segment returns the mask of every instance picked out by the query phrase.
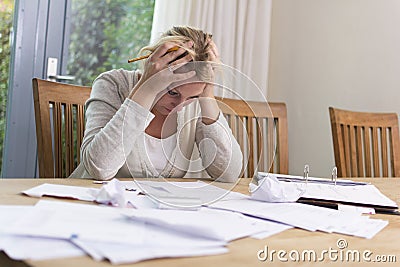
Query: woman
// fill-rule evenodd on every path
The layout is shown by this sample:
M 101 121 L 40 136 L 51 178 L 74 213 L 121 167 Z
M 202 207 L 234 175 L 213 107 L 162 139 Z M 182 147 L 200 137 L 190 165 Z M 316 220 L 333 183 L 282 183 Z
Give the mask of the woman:
M 185 26 L 173 28 L 165 33 L 155 45 L 141 49 L 151 53 L 144 65 L 144 71 L 113 70 L 102 74 L 94 81 L 90 98 L 86 104 L 86 129 L 81 148 L 82 162 L 70 177 L 91 177 L 96 179 L 105 180 L 115 177 L 170 177 L 197 176 L 204 171 L 215 180 L 230 182 L 235 181 L 240 175 L 242 164 L 242 153 L 225 120 L 219 109 L 213 94 L 213 64 L 219 61 L 217 49 L 210 35 L 200 30 Z

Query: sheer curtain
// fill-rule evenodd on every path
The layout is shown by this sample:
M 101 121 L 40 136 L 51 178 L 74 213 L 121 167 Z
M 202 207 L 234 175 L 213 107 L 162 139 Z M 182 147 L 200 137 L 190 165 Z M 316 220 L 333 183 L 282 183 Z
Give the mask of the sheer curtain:
M 151 41 L 157 39 L 161 33 L 175 25 L 190 25 L 204 30 L 213 34 L 213 38 L 219 49 L 221 56 L 222 62 L 242 72 L 250 78 L 259 88 L 264 96 L 267 96 L 269 53 L 270 23 L 271 19 L 271 0 L 156 0 L 155 6 Z M 241 87 L 238 92 L 241 96 L 247 100 L 260 100 L 258 96 L 251 90 L 246 90 L 246 87 Z

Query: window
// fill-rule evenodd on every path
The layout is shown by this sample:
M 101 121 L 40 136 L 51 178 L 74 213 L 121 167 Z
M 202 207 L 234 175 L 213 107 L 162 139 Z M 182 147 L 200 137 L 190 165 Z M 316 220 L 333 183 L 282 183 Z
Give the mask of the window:
M 118 68 L 132 69 L 137 68 L 138 63 L 128 64 L 127 62 L 128 58 L 135 57 L 141 48 L 149 43 L 153 16 L 154 4 L 154 0 L 99 0 L 95 1 L 91 0 L 73 0 L 72 7 L 71 26 L 67 73 L 76 77 L 73 83 L 90 86 L 95 78 L 102 72 Z
M 14 6 L 14 0 L 0 0 L 0 62 L 0 172 L 1 174 L 2 159 L 5 133 L 6 117 L 7 91 L 8 93 L 9 66 L 10 62 L 10 37 L 12 26 L 12 21 Z

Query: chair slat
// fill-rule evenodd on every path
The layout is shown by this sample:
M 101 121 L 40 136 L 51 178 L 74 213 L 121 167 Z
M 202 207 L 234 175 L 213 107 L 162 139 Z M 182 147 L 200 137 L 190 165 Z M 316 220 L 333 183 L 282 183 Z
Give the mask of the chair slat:
M 248 171 L 247 175 L 252 176 L 254 173 L 254 139 L 255 139 L 253 135 L 253 121 L 251 117 L 246 117 L 247 121 L 246 125 L 247 131 L 248 141 L 249 139 L 248 145 L 249 149 L 248 150 L 250 157 L 249 155 Z
M 367 127 L 364 132 L 364 139 L 365 145 L 364 143 L 365 151 L 365 161 L 366 177 L 372 177 L 372 173 L 371 154 L 371 145 L 370 132 L 370 128 Z
M 389 175 L 388 169 L 389 167 L 388 157 L 387 138 L 387 129 L 385 128 L 381 128 L 381 148 L 382 155 L 381 153 L 382 161 L 382 176 L 384 177 L 388 177 Z
M 363 158 L 364 160 L 363 153 L 363 134 L 362 136 L 363 127 L 358 126 L 355 128 L 356 134 L 356 142 L 357 152 L 356 156 L 357 162 L 357 168 L 358 176 L 363 177 L 364 175 L 364 163 Z
M 72 104 L 66 104 L 65 107 L 65 137 L 66 159 L 66 165 L 65 169 L 66 173 L 65 176 L 69 176 L 72 172 L 74 169 L 74 151 L 73 130 L 73 111 Z
M 236 138 L 237 135 L 237 131 L 235 121 L 235 116 L 233 116 L 230 114 L 226 114 L 225 117 L 227 121 L 229 126 L 232 131 L 233 136 Z
M 352 176 L 358 176 L 357 160 L 356 141 L 355 127 L 351 125 L 349 128 L 350 147 L 350 154 L 351 170 Z
M 372 130 L 372 141 L 373 147 L 372 145 L 373 150 L 372 154 L 373 158 L 372 157 L 373 161 L 374 175 L 376 177 L 380 177 L 380 168 L 379 159 L 378 136 L 378 129 L 377 127 L 373 127 Z
M 77 162 L 80 162 L 81 158 L 80 157 L 80 147 L 81 147 L 84 134 L 85 125 L 85 121 L 84 106 L 82 105 L 77 105 L 77 128 L 76 133 L 77 131 L 77 135 L 76 142 L 77 140 L 76 146 L 78 150 L 77 157 Z
M 390 159 L 391 171 L 392 177 L 398 177 L 397 174 L 397 173 L 400 173 L 400 171 L 398 172 L 397 172 L 396 168 L 396 151 L 393 149 L 396 147 L 395 144 L 395 138 L 393 138 L 393 132 L 394 128 L 389 128 L 388 131 L 388 136 L 389 140 L 388 143 L 390 150 Z M 398 153 L 400 153 L 400 151 L 397 152 Z
M 277 145 L 274 141 L 274 137 L 275 137 L 274 133 L 276 129 L 275 127 L 274 129 L 274 119 L 272 118 L 268 118 L 267 121 L 267 134 L 268 154 L 268 167 L 270 172 L 274 172 L 275 170 L 275 164 L 274 164 L 276 159 L 275 155 L 277 151 Z
M 258 131 L 257 134 L 257 139 L 258 151 L 257 149 L 258 158 L 257 163 L 258 161 L 258 165 L 257 169 L 261 170 L 265 170 L 265 159 L 266 157 L 264 148 L 265 146 L 264 138 L 265 134 L 264 135 L 265 123 L 265 119 L 261 118 L 257 118 Z
M 342 128 L 343 133 L 343 137 L 344 141 L 343 142 L 345 147 L 344 152 L 345 150 L 345 160 L 346 172 L 346 176 L 349 177 L 351 176 L 351 154 L 350 149 L 349 130 L 349 126 L 347 125 L 343 125 Z
M 53 118 L 54 140 L 54 146 L 55 168 L 55 177 L 62 177 L 63 169 L 63 158 L 62 137 L 62 105 L 60 102 L 56 102 L 53 106 Z
M 238 116 L 237 118 L 237 122 L 239 123 L 237 140 L 241 149 L 241 150 L 243 153 L 244 158 L 247 159 L 247 155 L 248 153 L 249 152 L 245 151 L 245 145 L 244 147 L 245 141 L 245 132 L 246 127 L 245 124 L 245 118 L 242 116 Z M 247 168 L 248 161 L 246 159 L 244 163 L 246 163 L 247 161 L 247 164 L 244 164 L 243 169 L 242 167 L 243 177 L 248 177 L 247 174 Z M 247 143 L 247 139 L 246 139 L 246 143 Z

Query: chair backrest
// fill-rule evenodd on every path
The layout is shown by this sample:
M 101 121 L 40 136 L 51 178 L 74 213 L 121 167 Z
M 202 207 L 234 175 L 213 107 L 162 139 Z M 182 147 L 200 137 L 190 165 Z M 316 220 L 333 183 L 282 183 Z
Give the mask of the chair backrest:
M 39 173 L 39 177 L 44 178 L 57 178 L 68 177 L 76 167 L 80 161 L 80 148 L 83 137 L 85 125 L 84 104 L 90 95 L 91 87 L 79 86 L 49 81 L 33 78 L 33 91 L 38 151 Z
M 338 177 L 400 177 L 400 148 L 398 115 L 395 113 L 373 113 L 349 111 L 329 107 L 331 125 L 333 142 L 335 159 L 335 163 L 338 169 Z
M 225 116 L 231 129 L 241 148 L 245 159 L 244 166 L 242 173 L 242 177 L 253 177 L 256 171 L 260 171 L 288 174 L 288 138 L 287 111 L 285 103 L 270 103 L 232 99 L 217 97 L 218 105 Z

